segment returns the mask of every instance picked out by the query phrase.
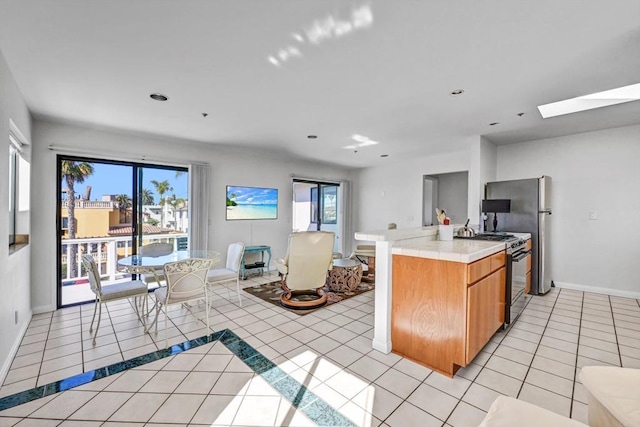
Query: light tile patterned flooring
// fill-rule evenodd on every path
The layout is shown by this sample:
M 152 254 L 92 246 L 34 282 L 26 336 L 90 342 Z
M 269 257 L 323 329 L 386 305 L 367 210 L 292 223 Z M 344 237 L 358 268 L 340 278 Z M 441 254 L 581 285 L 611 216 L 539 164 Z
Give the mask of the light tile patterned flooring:
M 211 323 L 213 331 L 228 328 L 357 425 L 370 426 L 477 426 L 498 394 L 513 396 L 586 423 L 586 393 L 579 379 L 580 369 L 588 365 L 610 365 L 640 368 L 640 301 L 555 288 L 545 296 L 533 297 L 523 314 L 507 332 L 498 332 L 468 367 L 460 370 L 452 380 L 394 354 L 386 355 L 371 349 L 374 292 L 365 293 L 305 316 L 298 316 L 244 293 L 241 308 L 232 289 L 230 302 L 225 287 L 217 288 L 212 304 Z M 294 407 L 220 343 L 213 343 L 69 390 L 0 412 L 0 426 L 81 426 L 290 425 L 314 425 L 301 410 Z M 110 303 L 94 348 L 88 334 L 93 304 L 34 316 L 0 393 L 0 397 L 163 348 L 164 335 L 146 335 L 128 302 Z M 169 344 L 205 335 L 205 327 L 183 308 L 170 311 Z M 275 280 L 275 276 L 249 279 L 244 286 Z

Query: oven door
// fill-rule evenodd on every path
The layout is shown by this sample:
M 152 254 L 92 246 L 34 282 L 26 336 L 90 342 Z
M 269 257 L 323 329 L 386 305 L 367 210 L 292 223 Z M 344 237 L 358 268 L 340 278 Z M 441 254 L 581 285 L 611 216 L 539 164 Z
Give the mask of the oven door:
M 508 256 L 508 265 L 506 289 L 506 300 L 507 306 L 505 312 L 505 324 L 511 324 L 523 310 L 530 297 L 526 292 L 529 286 L 530 280 L 531 251 L 523 249 Z

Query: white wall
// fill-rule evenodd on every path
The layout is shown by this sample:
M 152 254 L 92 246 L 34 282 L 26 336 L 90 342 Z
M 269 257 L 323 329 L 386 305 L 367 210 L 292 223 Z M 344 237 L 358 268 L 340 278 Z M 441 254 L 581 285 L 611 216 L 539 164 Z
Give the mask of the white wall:
M 468 214 L 471 224 L 480 224 L 481 201 L 484 196 L 484 183 L 496 180 L 497 156 L 497 147 L 490 141 L 483 137 L 476 137 L 470 143 L 470 153 L 469 186 L 469 197 Z
M 30 266 L 30 255 L 31 245 L 9 255 L 8 248 L 9 221 L 7 208 L 2 208 L 0 212 L 0 383 L 4 378 L 12 352 L 16 349 L 20 339 L 22 329 L 26 327 L 31 317 Z M 4 153 L 0 162 L 0 199 L 4 207 L 9 196 L 8 179 L 8 169 L 9 137 L 10 119 L 14 122 L 27 140 L 31 141 L 31 118 L 20 92 L 8 68 L 3 56 L 0 51 L 0 141 L 1 153 Z M 14 320 L 14 311 L 18 311 L 18 324 Z
M 497 180 L 505 180 L 526 178 L 548 175 L 552 177 L 552 233 L 550 240 L 552 257 L 551 266 L 551 279 L 557 282 L 584 286 L 596 291 L 613 290 L 620 294 L 633 293 L 640 298 L 640 285 L 638 264 L 640 257 L 640 126 L 630 126 L 551 139 L 501 146 L 497 150 Z M 598 220 L 588 220 L 590 210 L 597 211 Z
M 84 153 L 93 151 L 117 153 L 118 157 L 138 157 L 144 154 L 151 158 L 173 159 L 176 163 L 185 163 L 190 160 L 211 163 L 211 182 L 209 248 L 226 254 L 228 243 L 242 241 L 247 245 L 270 244 L 274 257 L 285 255 L 288 236 L 291 230 L 292 202 L 292 174 L 302 175 L 313 178 L 335 180 L 350 179 L 350 173 L 345 169 L 307 162 L 283 160 L 275 154 L 261 153 L 257 151 L 237 152 L 187 142 L 98 130 L 69 125 L 36 121 L 34 125 L 33 149 L 32 234 L 33 258 L 38 260 L 32 271 L 34 291 L 34 311 L 38 312 L 55 309 L 56 282 L 56 153 L 48 149 L 49 145 L 77 147 Z M 238 185 L 279 188 L 279 208 L 277 220 L 225 221 L 226 201 L 226 185 Z
M 406 161 L 392 162 L 385 165 L 362 169 L 355 172 L 353 191 L 354 211 L 354 231 L 363 231 L 382 230 L 387 228 L 388 223 L 396 223 L 398 228 L 420 227 L 422 223 L 423 195 L 423 176 L 462 171 L 468 171 L 470 158 L 468 151 L 459 152 L 422 157 Z

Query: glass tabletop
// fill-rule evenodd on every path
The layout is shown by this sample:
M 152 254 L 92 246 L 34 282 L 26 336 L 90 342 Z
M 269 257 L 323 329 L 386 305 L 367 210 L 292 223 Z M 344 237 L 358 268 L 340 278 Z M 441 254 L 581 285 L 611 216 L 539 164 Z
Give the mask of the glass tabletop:
M 333 260 L 333 266 L 335 267 L 348 268 L 352 267 L 356 267 L 361 264 L 359 261 L 347 258 L 343 258 L 341 259 L 337 259 Z
M 163 267 L 166 263 L 184 260 L 190 258 L 200 258 L 211 259 L 215 263 L 220 260 L 220 253 L 214 251 L 192 250 L 179 250 L 168 254 L 155 256 L 147 255 L 134 255 L 122 258 L 117 261 L 118 265 L 123 267 L 130 268 L 132 267 L 157 268 Z

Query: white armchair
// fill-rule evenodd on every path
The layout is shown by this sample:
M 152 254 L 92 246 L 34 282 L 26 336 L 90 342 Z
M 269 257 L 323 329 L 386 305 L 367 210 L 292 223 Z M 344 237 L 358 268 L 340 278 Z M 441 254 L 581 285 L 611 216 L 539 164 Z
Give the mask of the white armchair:
M 327 295 L 323 294 L 321 288 L 325 285 L 328 271 L 332 268 L 333 256 L 333 250 L 335 235 L 331 232 L 317 232 L 305 232 L 293 233 L 289 236 L 287 256 L 283 259 L 275 259 L 275 265 L 282 278 L 281 286 L 284 291 L 281 297 L 281 304 L 291 308 L 306 309 L 318 307 L 324 305 L 327 300 Z

